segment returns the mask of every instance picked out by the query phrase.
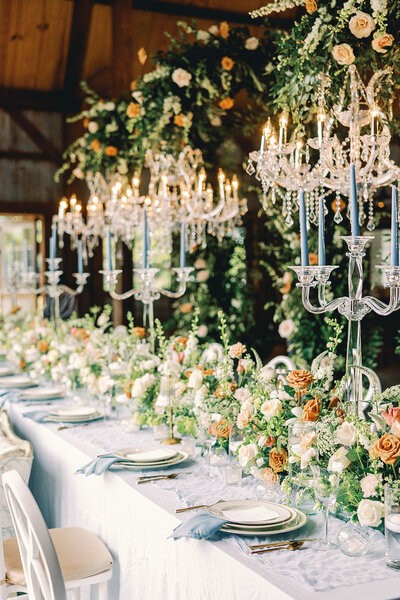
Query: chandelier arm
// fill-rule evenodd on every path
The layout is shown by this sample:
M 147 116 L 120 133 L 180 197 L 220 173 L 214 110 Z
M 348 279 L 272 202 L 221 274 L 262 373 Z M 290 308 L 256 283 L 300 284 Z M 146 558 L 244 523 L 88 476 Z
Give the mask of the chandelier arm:
M 311 304 L 310 297 L 310 287 L 306 286 L 302 288 L 302 300 L 304 307 L 305 305 L 306 310 L 314 314 L 322 314 L 326 312 L 331 312 L 337 309 L 341 306 L 344 306 L 348 300 L 346 297 L 337 298 L 326 304 L 320 307 L 316 307 Z
M 156 292 L 169 298 L 178 298 L 182 296 L 186 291 L 186 282 L 181 282 L 177 291 L 175 292 L 170 291 L 162 288 L 157 289 Z
M 125 300 L 130 298 L 134 295 L 135 299 L 140 300 L 141 298 L 141 291 L 143 290 L 137 289 L 132 289 L 120 294 L 121 293 L 114 292 L 116 291 L 112 289 L 108 292 L 112 298 L 116 300 Z
M 363 302 L 372 310 L 379 315 L 384 316 L 391 314 L 396 308 L 399 302 L 399 289 L 391 286 L 390 291 L 390 296 L 389 303 L 387 304 L 375 298 L 368 296 L 363 298 Z

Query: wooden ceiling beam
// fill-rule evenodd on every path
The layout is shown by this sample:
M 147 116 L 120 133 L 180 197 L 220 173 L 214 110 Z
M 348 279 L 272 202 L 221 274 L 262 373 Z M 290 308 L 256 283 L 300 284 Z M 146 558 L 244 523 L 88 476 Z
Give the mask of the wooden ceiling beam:
M 0 150 L 0 160 L 20 160 L 41 161 L 45 162 L 48 161 L 53 162 L 49 157 L 43 154 L 39 153 L 26 151 L 4 150 Z
M 132 49 L 134 46 L 133 40 L 132 19 L 132 8 L 129 1 L 123 0 L 115 0 L 112 7 L 112 33 L 113 39 L 112 54 L 114 68 L 113 73 L 113 87 L 115 93 L 119 93 L 123 90 L 128 90 L 132 77 L 132 66 L 133 62 L 132 55 Z
M 4 109 L 17 109 L 22 110 L 26 109 L 48 111 L 63 112 L 65 105 L 62 91 L 41 91 L 25 89 L 20 89 L 4 88 L 0 87 L 0 107 Z
M 75 0 L 74 5 L 70 36 L 68 55 L 64 83 L 64 95 L 66 107 L 72 107 L 81 101 L 81 95 L 80 82 L 83 78 L 84 63 L 85 59 L 89 36 L 92 11 L 92 0 Z
M 28 136 L 50 161 L 54 163 L 58 166 L 62 164 L 62 153 L 54 146 L 53 142 L 43 135 L 36 125 L 29 120 L 23 112 L 13 109 L 7 109 L 6 112 L 10 117 Z

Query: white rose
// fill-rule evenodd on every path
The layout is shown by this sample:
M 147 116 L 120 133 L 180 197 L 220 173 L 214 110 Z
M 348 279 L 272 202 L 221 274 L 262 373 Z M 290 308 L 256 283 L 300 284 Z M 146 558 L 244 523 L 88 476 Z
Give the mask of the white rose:
M 142 382 L 141 378 L 139 378 L 135 380 L 133 385 L 131 389 L 131 397 L 135 399 L 141 398 L 144 394 L 146 389 Z
M 97 132 L 99 128 L 99 127 L 98 123 L 94 121 L 90 121 L 88 125 L 88 131 L 93 134 Z
M 196 390 L 201 387 L 203 380 L 203 375 L 200 369 L 194 369 L 190 375 L 189 378 L 188 383 L 188 387 Z
M 78 179 L 83 180 L 85 177 L 85 175 L 82 169 L 78 167 L 77 167 L 73 169 L 73 175 Z
M 258 452 L 257 445 L 253 443 L 251 443 L 247 445 L 242 445 L 239 449 L 238 454 L 239 462 L 242 467 L 245 467 L 248 463 L 248 462 L 256 457 Z
M 115 109 L 115 103 L 111 101 L 109 101 L 101 105 L 102 110 L 111 111 Z
M 358 506 L 357 513 L 358 520 L 362 526 L 378 527 L 381 523 L 382 519 L 384 515 L 384 506 L 382 502 L 366 499 L 362 499 Z
M 377 496 L 376 488 L 379 482 L 379 481 L 376 475 L 371 472 L 360 481 L 360 485 L 363 492 L 364 497 Z
M 279 399 L 275 398 L 270 399 L 265 401 L 262 405 L 260 409 L 266 420 L 268 420 L 275 416 L 279 415 L 282 411 L 282 404 Z
M 251 398 L 251 394 L 247 388 L 239 388 L 235 391 L 234 395 L 235 399 L 239 401 L 237 402 L 243 403 L 249 401 Z
M 27 348 L 24 353 L 26 362 L 28 363 L 36 361 L 40 356 L 40 353 L 37 348 Z
M 336 471 L 341 470 L 346 468 L 350 465 L 350 461 L 347 458 L 347 450 L 342 445 L 330 458 L 328 464 L 328 469 L 332 471 Z
M 214 363 L 218 361 L 223 359 L 223 349 L 221 345 L 217 343 L 211 343 L 203 352 L 201 358 L 202 362 L 209 363 Z
M 111 390 L 113 386 L 114 383 L 112 379 L 108 376 L 104 375 L 99 377 L 97 382 L 98 388 L 100 394 L 105 394 Z
M 177 86 L 178 84 L 178 87 L 185 87 L 189 85 L 191 78 L 192 80 L 192 75 L 187 71 L 181 68 L 178 68 L 173 71 L 172 75 L 172 79 Z
M 200 325 L 197 332 L 198 337 L 202 338 L 206 337 L 208 333 L 208 330 L 207 326 L 203 325 Z
M 210 33 L 204 30 L 198 30 L 196 36 L 199 41 L 203 41 L 207 42 L 210 38 Z
M 287 400 L 290 400 L 291 398 L 291 397 L 285 390 L 281 389 L 277 391 L 278 397 L 281 401 Z
M 276 376 L 276 371 L 272 368 L 267 366 L 263 366 L 260 370 L 258 374 L 258 378 L 265 383 L 266 383 L 270 381 Z
M 359 10 L 350 20 L 349 23 L 349 28 L 352 34 L 359 38 L 364 38 L 369 36 L 375 29 L 375 23 L 372 17 L 368 14 Z
M 166 361 L 165 362 L 161 368 L 163 374 L 169 376 L 174 377 L 178 377 L 180 373 L 181 369 L 180 363 L 174 360 L 170 359 Z
M 220 117 L 218 116 L 214 116 L 210 121 L 211 125 L 215 126 L 213 127 L 218 127 L 222 125 L 222 121 Z
M 104 313 L 103 313 L 98 317 L 97 324 L 99 327 L 103 327 L 109 321 L 109 317 Z
M 256 50 L 259 45 L 259 39 L 253 36 L 245 40 L 245 48 L 248 50 Z
M 47 359 L 49 363 L 54 363 L 58 358 L 58 354 L 57 350 L 53 349 L 52 349 L 48 352 L 47 357 Z
M 335 441 L 340 444 L 344 446 L 351 446 L 355 443 L 356 439 L 356 431 L 355 426 L 351 423 L 344 421 L 337 429 L 335 433 Z
M 292 319 L 288 319 L 281 322 L 278 329 L 278 332 L 281 337 L 285 339 L 289 338 L 292 334 L 295 328 L 295 325 Z

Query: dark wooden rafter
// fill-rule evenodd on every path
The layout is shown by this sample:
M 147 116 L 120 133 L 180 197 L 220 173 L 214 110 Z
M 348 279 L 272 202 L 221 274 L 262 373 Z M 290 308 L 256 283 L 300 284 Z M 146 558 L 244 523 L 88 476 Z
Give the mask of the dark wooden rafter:
M 60 112 L 64 110 L 64 102 L 63 93 L 59 91 L 41 91 L 25 89 L 13 89 L 0 87 L 0 107 L 6 109 L 18 109 L 22 110 L 27 109 Z
M 10 160 L 28 160 L 33 161 L 44 162 L 48 161 L 53 162 L 49 157 L 41 153 L 25 151 L 5 150 L 0 150 L 0 161 L 5 159 Z
M 49 160 L 58 166 L 62 164 L 62 153 L 54 146 L 53 142 L 43 135 L 34 123 L 31 122 L 23 112 L 13 109 L 7 109 L 6 111 L 10 117 L 28 136 Z
M 131 78 L 133 58 L 132 57 L 132 50 L 134 46 L 133 38 L 134 34 L 132 30 L 130 16 L 132 9 L 129 1 L 123 0 L 114 0 L 112 7 L 113 63 L 114 67 L 113 76 L 114 79 L 113 84 L 114 92 L 119 93 L 123 90 L 129 89 Z
M 68 55 L 64 83 L 64 92 L 65 108 L 72 111 L 79 110 L 81 97 L 80 82 L 83 78 L 83 74 L 84 64 L 89 36 L 92 11 L 92 4 L 91 0 L 75 0 L 71 28 Z

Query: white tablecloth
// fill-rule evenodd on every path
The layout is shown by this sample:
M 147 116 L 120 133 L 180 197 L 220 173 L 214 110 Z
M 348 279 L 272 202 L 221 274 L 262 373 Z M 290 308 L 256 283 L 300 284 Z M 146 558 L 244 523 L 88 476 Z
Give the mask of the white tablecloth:
M 114 443 L 114 448 L 153 442 L 150 432 L 127 434 L 112 425 L 100 424 L 60 431 L 55 424 L 39 424 L 22 416 L 22 405 L 14 404 L 9 407 L 11 419 L 18 434 L 33 443 L 35 457 L 32 470 L 31 487 L 49 527 L 76 525 L 86 527 L 94 532 L 107 544 L 115 559 L 113 579 L 110 588 L 110 600 L 221 600 L 338 600 L 395 600 L 400 598 L 400 574 L 384 566 L 381 556 L 380 579 L 356 583 L 322 591 L 313 591 L 303 578 L 291 577 L 287 564 L 269 569 L 268 564 L 259 557 L 249 557 L 230 537 L 215 542 L 191 540 L 174 541 L 167 538 L 183 517 L 175 515 L 175 509 L 181 505 L 184 480 L 155 485 L 136 485 L 137 473 L 122 471 L 106 472 L 102 477 L 74 475 L 75 470 L 96 455 L 110 449 L 110 438 Z M 318 578 L 319 565 L 323 565 L 327 558 L 316 557 L 315 564 L 309 558 L 296 565 L 308 570 Z M 341 555 L 340 562 L 344 570 L 350 571 L 353 560 Z M 296 552 L 289 557 L 310 556 Z

